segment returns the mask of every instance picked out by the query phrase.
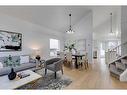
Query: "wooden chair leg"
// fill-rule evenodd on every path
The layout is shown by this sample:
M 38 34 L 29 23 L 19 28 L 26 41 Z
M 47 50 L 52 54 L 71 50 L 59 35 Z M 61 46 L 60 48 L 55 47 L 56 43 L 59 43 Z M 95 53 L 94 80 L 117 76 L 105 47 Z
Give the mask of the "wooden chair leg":
M 80 64 L 79 66 L 80 62 L 78 62 L 77 65 L 78 68 L 80 68 Z
M 73 62 L 69 61 L 69 67 L 72 67 L 72 63 Z
M 89 68 L 89 65 L 87 61 L 87 68 Z
M 83 67 L 83 62 L 81 62 L 81 67 Z
M 84 65 L 86 70 L 87 68 L 87 64 L 85 60 Z
M 71 62 L 67 61 L 67 66 L 70 67 L 70 63 Z
M 87 64 L 85 62 L 85 69 L 87 69 Z
M 71 68 L 71 61 L 69 61 L 69 65 Z
M 67 61 L 67 65 L 69 68 L 69 61 Z

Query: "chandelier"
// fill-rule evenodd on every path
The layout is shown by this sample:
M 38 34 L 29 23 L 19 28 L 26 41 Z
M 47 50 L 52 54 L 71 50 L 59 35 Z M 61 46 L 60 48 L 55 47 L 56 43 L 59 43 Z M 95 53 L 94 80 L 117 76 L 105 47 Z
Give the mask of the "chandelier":
M 112 13 L 110 13 L 111 18 L 110 19 L 111 30 L 110 31 L 110 35 L 111 35 L 115 34 L 113 33 L 112 24 Z
M 69 14 L 70 20 L 70 24 L 68 32 L 67 30 L 66 33 L 71 34 L 75 33 L 74 32 L 71 25 L 71 14 Z

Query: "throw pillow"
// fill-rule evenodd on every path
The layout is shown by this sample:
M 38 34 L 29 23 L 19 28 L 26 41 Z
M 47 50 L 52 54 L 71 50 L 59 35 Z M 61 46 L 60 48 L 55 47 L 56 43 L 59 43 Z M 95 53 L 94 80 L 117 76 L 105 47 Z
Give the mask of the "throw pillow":
M 25 55 L 21 56 L 20 57 L 20 64 L 29 63 L 29 56 Z
M 32 63 L 36 63 L 36 59 L 30 58 L 29 62 Z

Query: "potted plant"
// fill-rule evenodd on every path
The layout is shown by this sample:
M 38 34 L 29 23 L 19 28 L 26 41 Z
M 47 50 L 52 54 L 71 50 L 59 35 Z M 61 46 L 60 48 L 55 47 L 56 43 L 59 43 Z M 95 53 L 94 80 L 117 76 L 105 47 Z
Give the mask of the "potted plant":
M 73 44 L 67 45 L 64 46 L 64 51 L 69 50 L 69 52 L 72 52 L 72 48 L 73 49 L 76 51 L 74 42 Z

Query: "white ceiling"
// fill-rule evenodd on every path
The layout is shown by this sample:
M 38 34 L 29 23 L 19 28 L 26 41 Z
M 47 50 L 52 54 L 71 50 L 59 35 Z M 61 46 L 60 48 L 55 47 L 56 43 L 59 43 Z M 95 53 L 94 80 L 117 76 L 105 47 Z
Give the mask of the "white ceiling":
M 94 34 L 94 39 L 109 40 L 117 40 L 121 38 L 121 6 L 97 6 L 99 7 L 94 7 L 92 8 L 93 12 L 93 27 L 94 29 L 93 28 Z M 111 24 L 110 20 L 111 18 L 110 13 L 113 13 L 112 24 L 112 30 L 114 34 L 112 35 L 110 34 L 111 30 Z
M 110 18 L 110 14 L 112 11 L 113 14 L 117 14 L 119 12 L 120 8 L 120 6 L 94 6 L 91 8 L 93 11 L 93 26 L 94 28 L 98 26 L 106 21 Z
M 53 29 L 59 31 L 65 32 L 67 29 L 69 25 L 69 16 L 68 16 L 70 12 L 72 15 L 72 24 L 73 24 L 77 23 L 80 19 L 86 15 L 89 10 L 86 6 L 0 6 L 0 12 L 4 13 L 11 16 L 19 18 L 26 21 L 33 22 L 31 23 L 42 25 L 48 28 Z
M 68 29 L 69 23 L 69 18 L 68 14 L 71 13 L 72 13 L 72 24 L 76 24 L 79 21 L 86 15 L 87 15 L 90 10 L 92 10 L 93 14 L 93 26 L 94 30 L 95 30 L 95 28 L 102 24 L 110 18 L 110 15 L 108 15 L 112 12 L 114 14 L 116 14 L 120 8 L 120 6 L 0 6 L 0 13 L 3 13 L 23 20 L 28 21 L 35 24 L 41 25 L 46 27 L 57 31 L 64 32 Z M 100 33 L 97 31 L 93 31 L 96 33 L 97 32 L 102 35 L 104 36 L 109 31 L 103 32 L 105 31 L 101 31 L 101 33 Z M 118 21 L 117 23 L 119 23 Z

